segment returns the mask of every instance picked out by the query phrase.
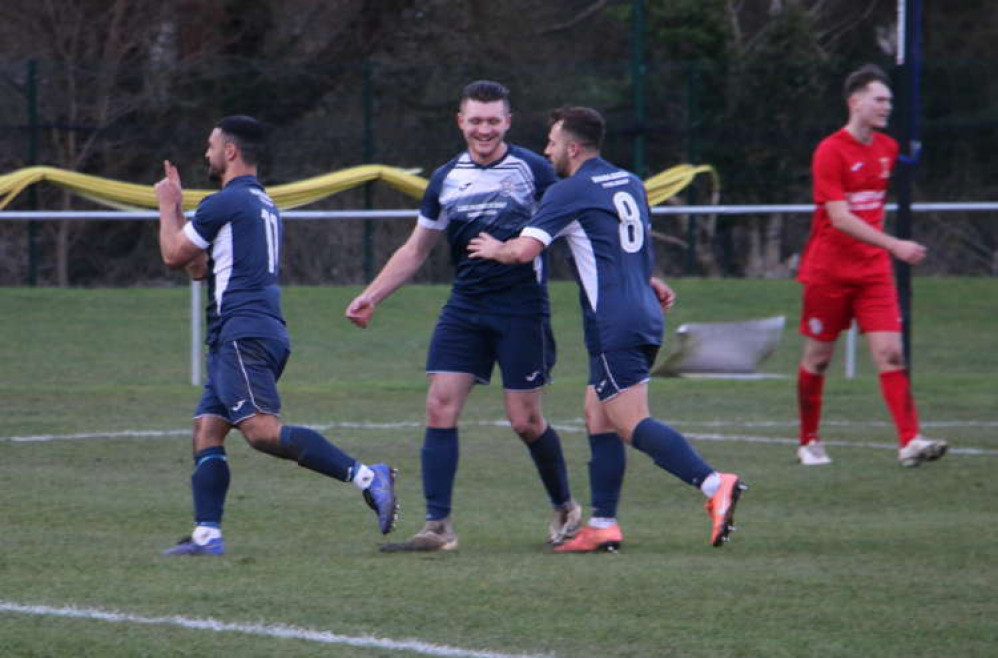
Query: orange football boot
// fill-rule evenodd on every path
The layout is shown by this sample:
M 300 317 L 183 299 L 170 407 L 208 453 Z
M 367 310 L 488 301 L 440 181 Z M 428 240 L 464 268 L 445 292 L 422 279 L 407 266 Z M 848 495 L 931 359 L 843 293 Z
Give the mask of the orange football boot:
M 735 529 L 733 525 L 735 508 L 742 492 L 748 488 L 737 475 L 728 473 L 719 473 L 721 480 L 721 485 L 715 493 L 705 504 L 705 508 L 712 521 L 712 527 L 710 537 L 710 544 L 715 547 L 719 547 L 729 540 L 729 533 Z
M 598 528 L 587 525 L 580 529 L 577 535 L 572 539 L 553 548 L 554 552 L 565 553 L 599 552 L 618 552 L 623 538 L 618 523 L 606 528 Z

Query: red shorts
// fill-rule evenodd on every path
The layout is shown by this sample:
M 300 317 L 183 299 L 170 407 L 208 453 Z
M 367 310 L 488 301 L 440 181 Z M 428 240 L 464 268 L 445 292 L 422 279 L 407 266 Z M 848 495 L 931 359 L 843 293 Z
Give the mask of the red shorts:
M 853 285 L 825 284 L 804 284 L 803 304 L 799 331 L 802 335 L 821 341 L 835 341 L 840 332 L 848 329 L 854 318 L 857 322 L 862 333 L 875 332 L 900 332 L 902 325 L 896 289 L 893 280 L 869 284 Z

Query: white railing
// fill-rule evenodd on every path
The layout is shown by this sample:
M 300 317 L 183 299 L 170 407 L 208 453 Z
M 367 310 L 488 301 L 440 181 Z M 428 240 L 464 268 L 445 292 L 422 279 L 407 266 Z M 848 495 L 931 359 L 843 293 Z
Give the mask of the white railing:
M 686 206 L 659 206 L 652 208 L 652 215 L 751 215 L 774 214 L 802 214 L 814 212 L 814 204 L 764 205 L 708 205 Z M 158 218 L 158 211 L 117 211 L 111 210 L 89 211 L 15 211 L 0 211 L 0 221 L 53 221 L 69 219 L 78 220 L 124 221 L 151 220 Z M 393 210 L 291 210 L 282 212 L 282 218 L 293 220 L 350 220 L 365 219 L 414 218 L 419 211 L 413 209 L 397 209 Z M 998 212 L 998 202 L 921 202 L 912 204 L 912 212 Z M 896 212 L 898 205 L 891 203 L 886 205 L 887 212 Z

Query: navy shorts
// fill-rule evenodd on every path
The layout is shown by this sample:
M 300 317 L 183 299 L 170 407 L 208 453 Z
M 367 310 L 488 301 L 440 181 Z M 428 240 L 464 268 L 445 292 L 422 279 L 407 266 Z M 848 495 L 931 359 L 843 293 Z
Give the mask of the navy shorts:
M 463 373 L 473 375 L 478 383 L 486 384 L 490 382 L 494 364 L 498 362 L 502 375 L 504 389 L 524 391 L 536 389 L 548 383 L 556 358 L 555 344 L 548 316 L 518 316 L 464 312 L 444 306 L 430 342 L 426 369 L 428 374 L 441 373 Z
M 290 355 L 289 345 L 285 341 L 274 339 L 244 338 L 212 346 L 209 351 L 207 369 L 207 378 L 200 401 L 195 412 L 195 418 L 210 415 L 221 417 L 234 425 L 258 413 L 280 415 L 281 403 L 276 386 Z
M 650 377 L 650 371 L 659 350 L 658 345 L 643 345 L 632 348 L 601 353 L 589 357 L 590 370 L 589 385 L 593 386 L 600 401 L 610 400 L 624 390 L 648 381 Z

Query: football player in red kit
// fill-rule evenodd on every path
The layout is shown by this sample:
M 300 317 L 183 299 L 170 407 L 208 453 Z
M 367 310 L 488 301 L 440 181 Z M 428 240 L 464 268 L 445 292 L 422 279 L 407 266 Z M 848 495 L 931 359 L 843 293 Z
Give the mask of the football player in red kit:
M 846 330 L 854 319 L 867 338 L 873 362 L 878 370 L 882 394 L 896 426 L 899 445 L 899 464 L 912 467 L 945 455 L 947 442 L 922 437 L 902 350 L 900 312 L 890 256 L 914 265 L 926 258 L 926 248 L 917 242 L 895 238 L 884 232 L 884 211 L 888 184 L 898 153 L 898 143 L 884 133 L 893 104 L 888 77 L 877 66 L 867 65 L 847 76 L 844 90 L 849 112 L 848 124 L 822 141 L 814 152 L 812 167 L 815 210 L 798 277 L 804 287 L 800 331 L 805 340 L 798 375 L 798 399 L 800 422 L 798 460 L 805 465 L 822 465 L 832 463 L 818 434 L 825 374 L 841 331 Z

